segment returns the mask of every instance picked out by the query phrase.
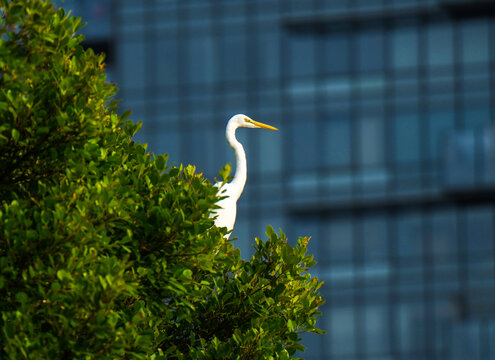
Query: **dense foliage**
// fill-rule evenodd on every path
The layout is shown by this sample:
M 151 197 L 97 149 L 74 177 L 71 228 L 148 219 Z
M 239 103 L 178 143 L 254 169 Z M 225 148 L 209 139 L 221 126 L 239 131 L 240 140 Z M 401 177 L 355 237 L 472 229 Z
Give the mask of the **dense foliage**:
M 282 233 L 278 235 L 268 228 L 266 241 L 256 240 L 256 254 L 248 261 L 242 260 L 232 244 L 223 240 L 226 229 L 214 228 L 209 212 L 216 200 L 215 188 L 191 167 L 168 167 L 166 155 L 154 156 L 146 151 L 146 145 L 131 140 L 140 127 L 126 119 L 129 114 L 117 115 L 116 103 L 111 100 L 117 89 L 105 80 L 103 57 L 81 47 L 82 36 L 76 36 L 81 21 L 41 0 L 0 0 L 1 21 L 0 34 L 0 359 L 162 359 L 166 358 L 215 359 L 291 358 L 297 350 L 302 350 L 298 333 L 319 331 L 315 326 L 318 306 L 323 302 L 317 290 L 322 284 L 305 271 L 315 262 L 306 253 L 307 238 L 300 238 L 296 246 L 290 246 Z

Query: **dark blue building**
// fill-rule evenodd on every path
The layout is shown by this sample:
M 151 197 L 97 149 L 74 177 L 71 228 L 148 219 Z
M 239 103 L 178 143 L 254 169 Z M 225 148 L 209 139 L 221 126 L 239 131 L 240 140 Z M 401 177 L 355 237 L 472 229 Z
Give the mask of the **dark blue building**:
M 228 117 L 239 112 L 280 128 L 280 133 L 246 130 L 237 132 L 248 153 L 248 183 L 240 202 L 234 235 L 246 258 L 251 253 L 250 240 L 263 235 L 266 224 L 283 228 L 290 238 L 312 234 L 311 251 L 317 255 L 317 273 L 326 283 L 322 290 L 327 301 L 319 324 L 328 334 L 306 337 L 306 359 L 371 360 L 495 360 L 495 2 L 491 0 L 214 0 L 82 1 L 66 2 L 89 21 L 87 44 L 108 53 L 111 79 L 118 83 L 124 108 L 133 109 L 133 119 L 144 121 L 140 139 L 155 153 L 169 153 L 173 163 L 193 163 L 211 179 L 224 164 L 235 159 L 223 136 Z

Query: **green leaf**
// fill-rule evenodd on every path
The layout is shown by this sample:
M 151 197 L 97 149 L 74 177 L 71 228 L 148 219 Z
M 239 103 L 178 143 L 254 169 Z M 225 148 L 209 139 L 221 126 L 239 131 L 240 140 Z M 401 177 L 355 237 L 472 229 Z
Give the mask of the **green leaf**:
M 219 172 L 220 177 L 224 180 L 222 181 L 228 181 L 231 171 L 231 164 L 229 163 L 225 165 Z
M 22 292 L 17 292 L 15 296 L 16 300 L 23 304 L 27 302 L 28 300 L 28 295 L 26 293 Z
M 59 280 L 64 281 L 66 279 L 71 279 L 72 277 L 67 271 L 63 270 L 58 270 L 56 274 L 59 279 Z
M 15 142 L 18 142 L 20 135 L 19 131 L 17 129 L 13 128 L 11 131 L 12 138 L 13 138 Z

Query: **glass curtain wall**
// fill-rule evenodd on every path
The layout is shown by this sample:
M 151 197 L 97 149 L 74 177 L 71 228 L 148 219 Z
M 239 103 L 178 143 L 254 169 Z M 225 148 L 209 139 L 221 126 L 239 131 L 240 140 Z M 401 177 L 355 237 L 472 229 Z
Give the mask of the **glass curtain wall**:
M 227 118 L 239 112 L 280 128 L 279 133 L 238 130 L 238 136 L 248 154 L 248 183 L 240 200 L 234 235 L 244 257 L 250 256 L 253 236 L 263 236 L 267 224 L 284 229 L 291 240 L 311 234 L 310 248 L 319 262 L 315 271 L 326 282 L 322 290 L 326 299 L 319 325 L 328 332 L 323 336 L 305 336 L 306 359 L 395 360 L 495 359 L 495 122 L 495 8 L 489 1 L 449 0 L 151 0 L 147 1 L 115 0 L 111 1 L 111 31 L 101 30 L 113 50 L 112 79 L 118 83 L 123 108 L 133 110 L 133 119 L 144 121 L 140 137 L 154 153 L 169 153 L 172 163 L 193 163 L 212 180 L 223 165 L 235 159 L 223 136 Z

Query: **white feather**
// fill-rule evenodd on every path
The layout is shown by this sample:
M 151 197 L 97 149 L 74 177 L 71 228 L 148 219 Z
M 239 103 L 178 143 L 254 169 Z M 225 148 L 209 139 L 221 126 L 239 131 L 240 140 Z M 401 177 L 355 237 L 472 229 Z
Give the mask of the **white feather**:
M 245 151 L 241 143 L 236 139 L 235 134 L 236 129 L 240 127 L 255 128 L 264 128 L 274 130 L 278 130 L 271 126 L 257 122 L 242 114 L 234 115 L 228 122 L 226 129 L 226 138 L 227 142 L 234 152 L 236 160 L 236 170 L 232 182 L 222 185 L 220 182 L 214 185 L 219 188 L 217 195 L 224 198 L 216 203 L 220 208 L 212 210 L 210 217 L 215 217 L 215 225 L 218 227 L 226 227 L 229 231 L 233 230 L 236 218 L 237 201 L 243 192 L 247 177 L 247 163 Z M 224 237 L 229 239 L 230 232 Z

